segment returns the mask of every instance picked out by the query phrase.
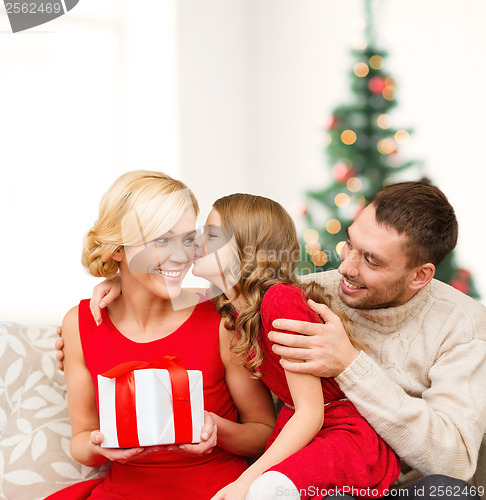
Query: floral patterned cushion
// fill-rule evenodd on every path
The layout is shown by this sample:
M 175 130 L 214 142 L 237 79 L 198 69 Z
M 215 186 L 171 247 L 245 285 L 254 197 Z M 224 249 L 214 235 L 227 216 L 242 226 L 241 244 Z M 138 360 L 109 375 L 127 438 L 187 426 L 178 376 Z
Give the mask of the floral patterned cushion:
M 102 469 L 83 466 L 72 459 L 69 450 L 71 431 L 66 402 L 66 396 L 63 373 L 57 370 L 54 345 L 56 337 L 55 327 L 36 327 L 0 322 L 0 499 L 17 500 L 31 500 L 40 499 L 66 486 L 87 479 L 99 477 L 103 474 Z

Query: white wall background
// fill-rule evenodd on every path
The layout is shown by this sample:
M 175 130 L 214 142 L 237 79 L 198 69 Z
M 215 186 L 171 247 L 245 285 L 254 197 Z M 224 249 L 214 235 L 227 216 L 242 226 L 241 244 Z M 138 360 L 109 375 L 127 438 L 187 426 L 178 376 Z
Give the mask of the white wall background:
M 150 3 L 151 15 L 131 0 L 81 0 L 77 6 L 65 16 L 29 31 L 12 34 L 3 5 L 0 14 L 0 139 L 0 233 L 3 237 L 0 249 L 0 320 L 58 324 L 67 310 L 89 295 L 96 280 L 87 274 L 80 263 L 82 237 L 96 219 L 99 200 L 114 180 L 125 171 L 141 168 L 164 170 L 177 176 L 177 125 L 175 47 L 175 13 L 173 0 Z
M 134 168 L 160 169 L 182 178 L 194 190 L 206 212 L 217 197 L 240 190 L 273 197 L 293 212 L 306 189 L 326 183 L 330 176 L 322 146 L 323 128 L 333 107 L 350 99 L 347 75 L 351 67 L 350 47 L 354 38 L 359 35 L 356 19 L 362 17 L 361 0 L 180 0 L 151 1 L 119 0 L 81 0 L 77 7 L 60 19 L 25 33 L 10 34 L 6 15 L 0 11 L 0 93 L 2 100 L 0 119 L 0 230 L 3 238 L 0 254 L 0 320 L 59 323 L 65 311 L 87 295 L 97 281 L 86 274 L 79 262 L 82 236 L 96 218 L 98 200 L 118 175 Z M 381 39 L 389 52 L 388 65 L 399 84 L 399 105 L 393 115 L 397 125 L 416 129 L 404 154 L 424 160 L 426 172 L 446 193 L 457 210 L 461 231 L 458 253 L 460 264 L 472 270 L 481 293 L 486 297 L 486 271 L 481 260 L 486 237 L 482 199 L 486 181 L 483 146 L 486 129 L 486 99 L 484 95 L 486 36 L 486 3 L 482 0 L 376 0 Z

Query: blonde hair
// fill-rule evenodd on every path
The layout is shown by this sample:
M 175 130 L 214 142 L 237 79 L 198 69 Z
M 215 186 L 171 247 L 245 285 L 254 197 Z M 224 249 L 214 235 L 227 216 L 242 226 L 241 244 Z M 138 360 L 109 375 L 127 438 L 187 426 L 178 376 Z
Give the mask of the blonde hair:
M 300 258 L 300 247 L 294 223 L 289 215 L 279 203 L 264 197 L 238 193 L 218 199 L 212 206 L 219 213 L 222 225 L 232 231 L 235 238 L 241 271 L 241 275 L 233 290 L 237 297 L 243 297 L 244 307 L 239 313 L 235 324 L 235 311 L 229 300 L 223 295 L 217 296 L 214 300 L 217 310 L 224 317 L 226 329 L 237 329 L 238 335 L 232 346 L 232 351 L 241 356 L 242 361 L 251 372 L 260 377 L 258 368 L 263 361 L 263 352 L 258 342 L 260 327 L 260 309 L 264 294 L 274 285 L 282 283 L 294 285 L 304 291 L 306 297 L 331 307 L 333 298 L 319 284 L 312 282 L 304 284 L 298 281 L 295 271 Z M 361 347 L 351 336 L 351 320 L 334 311 L 341 319 L 353 345 Z M 251 353 L 251 359 L 247 356 Z
M 187 208 L 192 208 L 197 216 L 199 209 L 197 200 L 185 184 L 161 172 L 139 170 L 126 173 L 117 179 L 101 200 L 98 219 L 84 237 L 81 262 L 93 276 L 109 278 L 118 272 L 118 262 L 111 258 L 113 254 L 120 246 L 138 245 L 159 237 L 172 228 Z

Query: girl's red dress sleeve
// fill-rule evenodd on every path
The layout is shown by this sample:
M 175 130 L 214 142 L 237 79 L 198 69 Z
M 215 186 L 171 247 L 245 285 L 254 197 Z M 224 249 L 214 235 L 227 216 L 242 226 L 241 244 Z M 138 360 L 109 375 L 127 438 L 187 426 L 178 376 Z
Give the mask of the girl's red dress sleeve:
M 263 299 L 260 312 L 261 316 L 262 324 L 266 333 L 272 330 L 279 331 L 283 331 L 287 333 L 296 333 L 275 328 L 271 325 L 275 319 L 289 319 L 317 323 L 321 322 L 320 317 L 308 307 L 305 293 L 300 289 L 292 285 L 282 284 L 278 284 L 270 288 L 266 293 Z

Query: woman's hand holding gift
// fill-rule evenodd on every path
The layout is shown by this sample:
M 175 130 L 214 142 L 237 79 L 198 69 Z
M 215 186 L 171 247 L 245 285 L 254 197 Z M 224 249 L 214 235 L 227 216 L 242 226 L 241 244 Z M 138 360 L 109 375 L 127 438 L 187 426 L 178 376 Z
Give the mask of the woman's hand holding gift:
M 161 445 L 157 446 L 140 447 L 130 448 L 104 448 L 100 446 L 103 441 L 103 435 L 99 430 L 91 431 L 90 439 L 91 443 L 95 446 L 95 452 L 109 460 L 123 463 L 132 462 L 153 454 L 160 451 L 166 447 Z
M 91 442 L 96 448 L 96 453 L 106 458 L 111 461 L 115 461 L 123 463 L 135 461 L 157 452 L 164 451 L 171 451 L 180 453 L 185 455 L 196 456 L 209 454 L 217 444 L 217 427 L 210 412 L 205 411 L 205 422 L 201 432 L 201 442 L 196 444 L 172 445 L 159 445 L 143 447 L 127 448 L 104 448 L 100 446 L 103 441 L 103 434 L 98 430 L 91 432 L 90 438 Z
M 182 454 L 195 456 L 210 454 L 215 446 L 217 445 L 217 427 L 212 415 L 210 412 L 204 411 L 204 424 L 201 433 L 201 442 L 196 444 L 171 445 L 161 447 L 170 451 L 175 451 Z

